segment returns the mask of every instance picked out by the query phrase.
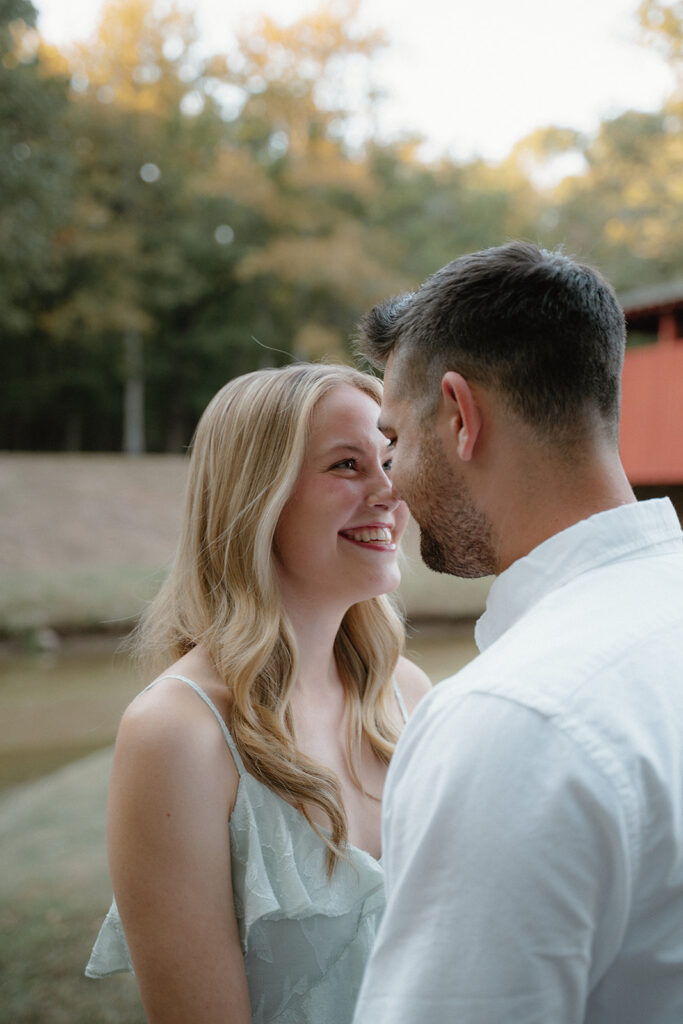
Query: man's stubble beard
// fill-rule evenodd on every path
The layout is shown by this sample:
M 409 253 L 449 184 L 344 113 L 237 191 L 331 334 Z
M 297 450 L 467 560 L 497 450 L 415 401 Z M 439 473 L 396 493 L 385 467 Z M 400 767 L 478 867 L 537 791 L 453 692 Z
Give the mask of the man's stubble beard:
M 420 472 L 413 483 L 408 504 L 420 528 L 420 546 L 422 559 L 428 567 L 437 572 L 449 574 L 462 578 L 478 578 L 495 573 L 496 563 L 491 525 L 485 515 L 475 506 L 463 481 L 457 476 L 448 462 L 440 438 L 430 430 L 422 443 L 419 455 Z

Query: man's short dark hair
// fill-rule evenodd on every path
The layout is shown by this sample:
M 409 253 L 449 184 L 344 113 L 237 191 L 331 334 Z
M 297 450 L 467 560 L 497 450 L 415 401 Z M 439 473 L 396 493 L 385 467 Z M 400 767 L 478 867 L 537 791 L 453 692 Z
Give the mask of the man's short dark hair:
M 396 353 L 396 376 L 401 394 L 423 403 L 426 416 L 437 407 L 442 376 L 449 370 L 459 371 L 467 380 L 497 389 L 513 411 L 548 440 L 567 441 L 581 433 L 587 417 L 597 412 L 616 437 L 625 335 L 624 316 L 612 288 L 595 269 L 573 261 L 559 251 L 546 251 L 526 242 L 512 242 L 505 245 L 461 256 L 437 271 L 415 292 L 374 307 L 360 322 L 359 348 L 373 365 L 383 368 L 392 352 Z

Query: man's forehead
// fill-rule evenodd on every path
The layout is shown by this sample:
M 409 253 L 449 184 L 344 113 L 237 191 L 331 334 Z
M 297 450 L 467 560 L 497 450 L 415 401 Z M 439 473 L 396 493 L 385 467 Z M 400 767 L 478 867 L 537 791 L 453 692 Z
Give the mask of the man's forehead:
M 385 433 L 396 433 L 400 422 L 404 420 L 406 415 L 405 402 L 401 385 L 400 372 L 401 364 L 395 352 L 391 352 L 385 366 L 383 393 L 378 424 L 380 430 Z
M 395 404 L 401 395 L 401 366 L 394 351 L 389 356 L 384 368 L 383 389 L 382 407 L 387 408 Z
M 390 388 L 385 385 L 378 421 L 378 426 L 381 431 L 386 434 L 392 434 L 396 433 L 400 424 L 404 423 L 409 411 L 406 407 L 407 405 L 406 400 L 395 397 Z

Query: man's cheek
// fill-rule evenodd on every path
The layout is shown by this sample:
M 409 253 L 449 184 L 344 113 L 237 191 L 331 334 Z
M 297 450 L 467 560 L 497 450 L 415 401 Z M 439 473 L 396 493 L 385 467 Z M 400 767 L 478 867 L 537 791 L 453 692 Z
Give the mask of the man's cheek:
M 404 501 L 406 500 L 403 485 L 403 478 L 401 472 L 401 467 L 403 465 L 399 462 L 397 467 L 397 461 L 394 457 L 392 461 L 391 478 L 392 488 L 396 497 Z
M 407 504 L 402 499 L 400 503 L 397 507 L 395 514 L 396 529 L 395 531 L 397 539 L 400 540 L 403 535 L 408 523 L 410 514 Z

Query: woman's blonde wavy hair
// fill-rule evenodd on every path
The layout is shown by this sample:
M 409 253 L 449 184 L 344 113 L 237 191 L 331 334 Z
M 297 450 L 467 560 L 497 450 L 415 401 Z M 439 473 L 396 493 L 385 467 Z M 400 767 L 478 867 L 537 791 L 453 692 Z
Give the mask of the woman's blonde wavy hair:
M 299 809 L 328 845 L 328 866 L 331 873 L 348 842 L 347 820 L 336 773 L 297 750 L 289 695 L 297 675 L 298 655 L 294 634 L 282 602 L 273 551 L 274 532 L 283 508 L 293 490 L 301 469 L 313 410 L 324 395 L 339 385 L 350 385 L 381 403 L 381 382 L 348 366 L 299 363 L 283 368 L 257 371 L 232 380 L 215 395 L 200 420 L 193 440 L 180 541 L 170 574 L 142 619 L 136 637 L 137 648 L 161 666 L 201 644 L 231 692 L 228 726 L 248 770 Z M 392 677 L 404 642 L 403 623 L 389 597 L 382 596 L 357 603 L 346 612 L 335 641 L 335 656 L 346 695 L 347 749 L 355 783 L 363 789 L 357 770 L 363 733 L 380 760 L 388 764 L 398 736 L 390 710 L 393 699 Z M 309 806 L 318 805 L 330 819 L 331 831 L 321 830 L 311 820 Z

